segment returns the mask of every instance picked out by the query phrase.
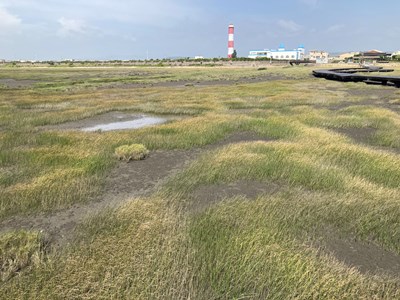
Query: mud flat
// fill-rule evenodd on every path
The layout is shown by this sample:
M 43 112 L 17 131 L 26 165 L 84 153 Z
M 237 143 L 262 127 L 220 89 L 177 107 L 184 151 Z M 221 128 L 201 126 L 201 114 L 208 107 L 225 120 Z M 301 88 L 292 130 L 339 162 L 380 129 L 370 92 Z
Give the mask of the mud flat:
M 75 204 L 71 208 L 58 211 L 51 214 L 42 213 L 37 215 L 27 216 L 15 216 L 0 222 L 0 233 L 16 230 L 39 230 L 45 234 L 51 247 L 56 248 L 62 247 L 71 242 L 77 225 L 103 211 L 109 209 L 116 209 L 121 205 L 136 198 L 148 196 L 155 192 L 172 176 L 185 168 L 198 157 L 206 152 L 224 146 L 243 142 L 262 141 L 272 141 L 273 139 L 261 137 L 251 132 L 237 132 L 213 144 L 204 147 L 187 150 L 159 150 L 151 152 L 147 159 L 130 163 L 120 162 L 108 175 L 105 180 L 105 186 L 102 193 L 92 198 L 86 203 Z M 245 191 L 239 194 L 252 198 L 276 188 L 272 188 L 261 183 L 252 183 L 243 181 L 233 186 L 203 187 L 195 194 L 195 204 L 191 208 L 196 211 L 200 211 L 217 202 L 207 198 L 204 194 L 215 197 L 220 200 L 228 196 L 232 196 L 242 189 Z

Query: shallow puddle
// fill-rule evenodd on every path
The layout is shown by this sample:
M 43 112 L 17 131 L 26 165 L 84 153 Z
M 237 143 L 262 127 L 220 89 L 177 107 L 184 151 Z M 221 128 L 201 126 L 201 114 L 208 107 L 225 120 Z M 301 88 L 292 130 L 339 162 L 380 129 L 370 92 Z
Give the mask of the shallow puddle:
M 137 129 L 153 125 L 161 124 L 167 122 L 167 118 L 155 117 L 151 117 L 143 115 L 142 116 L 138 116 L 138 118 L 133 120 L 127 121 L 114 122 L 105 124 L 99 124 L 94 126 L 83 128 L 82 127 L 82 131 L 91 132 L 100 130 L 103 131 L 121 130 L 126 129 Z

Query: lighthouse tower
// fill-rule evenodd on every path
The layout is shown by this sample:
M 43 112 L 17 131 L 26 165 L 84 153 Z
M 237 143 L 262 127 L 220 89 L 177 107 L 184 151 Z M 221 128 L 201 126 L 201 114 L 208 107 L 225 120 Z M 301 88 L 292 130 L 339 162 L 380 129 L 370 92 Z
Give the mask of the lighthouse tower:
M 230 24 L 228 28 L 228 58 L 232 58 L 232 56 L 234 52 L 234 25 L 232 24 Z

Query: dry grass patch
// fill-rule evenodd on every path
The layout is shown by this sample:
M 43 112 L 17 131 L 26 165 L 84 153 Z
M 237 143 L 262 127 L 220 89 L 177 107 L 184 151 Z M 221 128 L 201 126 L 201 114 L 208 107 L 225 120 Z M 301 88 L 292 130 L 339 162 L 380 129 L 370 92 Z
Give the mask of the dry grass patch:
M 29 265 L 38 265 L 41 261 L 45 248 L 45 243 L 41 234 L 37 232 L 17 231 L 19 232 L 14 232 L 4 233 L 0 235 L 0 282 L 5 282 Z

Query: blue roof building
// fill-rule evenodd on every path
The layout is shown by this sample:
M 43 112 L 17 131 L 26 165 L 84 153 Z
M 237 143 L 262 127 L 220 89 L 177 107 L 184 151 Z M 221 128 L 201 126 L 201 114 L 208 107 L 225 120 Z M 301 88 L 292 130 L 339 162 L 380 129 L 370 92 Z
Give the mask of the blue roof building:
M 295 49 L 291 50 L 286 50 L 284 44 L 280 44 L 278 49 L 277 50 L 273 49 L 269 49 L 259 50 L 250 51 L 248 57 L 253 59 L 260 58 L 270 58 L 276 60 L 304 60 L 305 56 L 305 49 L 304 45 L 299 45 L 299 47 Z

